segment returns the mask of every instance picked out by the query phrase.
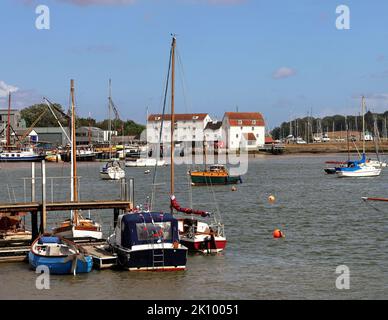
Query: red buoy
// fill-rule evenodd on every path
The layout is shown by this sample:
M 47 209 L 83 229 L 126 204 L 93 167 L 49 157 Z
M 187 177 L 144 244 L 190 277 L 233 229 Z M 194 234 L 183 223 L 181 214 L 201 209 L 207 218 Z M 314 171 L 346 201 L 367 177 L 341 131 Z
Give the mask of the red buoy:
M 279 229 L 275 229 L 273 233 L 273 237 L 276 238 L 283 238 L 285 237 L 284 233 L 280 230 Z

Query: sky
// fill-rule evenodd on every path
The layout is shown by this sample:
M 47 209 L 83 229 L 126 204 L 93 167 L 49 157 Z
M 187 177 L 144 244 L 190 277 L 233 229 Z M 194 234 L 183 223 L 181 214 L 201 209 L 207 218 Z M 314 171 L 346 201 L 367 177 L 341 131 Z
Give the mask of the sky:
M 146 123 L 146 113 L 161 113 L 163 92 L 166 79 L 172 32 L 177 35 L 176 113 L 208 112 L 213 118 L 221 119 L 225 111 L 257 111 L 263 114 L 269 129 L 295 117 L 306 116 L 310 110 L 315 117 L 336 114 L 359 114 L 362 95 L 366 95 L 367 108 L 375 112 L 388 111 L 388 2 L 384 0 L 359 1 L 327 0 L 137 0 L 0 0 L 0 25 L 2 32 L 0 51 L 0 108 L 7 108 L 7 91 L 12 91 L 12 106 L 19 109 L 41 101 L 44 96 L 68 109 L 70 78 L 75 79 L 77 114 L 84 117 L 91 116 L 100 120 L 108 117 L 108 80 L 112 78 L 112 98 L 118 108 L 122 119 L 131 119 L 141 123 Z M 346 4 L 350 11 L 350 29 L 340 31 L 336 27 L 336 7 Z M 50 11 L 50 29 L 41 30 L 36 28 L 36 21 L 39 16 L 35 11 L 38 5 L 46 5 Z

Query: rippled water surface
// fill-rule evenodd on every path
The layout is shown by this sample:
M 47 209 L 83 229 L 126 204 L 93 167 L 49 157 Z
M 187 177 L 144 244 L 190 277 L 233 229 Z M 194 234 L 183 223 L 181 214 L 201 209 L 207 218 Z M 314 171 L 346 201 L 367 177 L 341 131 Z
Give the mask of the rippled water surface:
M 153 273 L 142 273 L 106 270 L 75 276 L 51 276 L 51 290 L 36 290 L 35 285 L 36 274 L 24 263 L 0 263 L 0 298 L 26 299 L 192 299 L 388 299 L 388 266 L 387 262 L 388 246 L 388 204 L 376 204 L 372 207 L 361 200 L 361 196 L 377 196 L 388 197 L 388 169 L 378 178 L 343 179 L 323 174 L 324 161 L 334 159 L 343 160 L 345 156 L 337 155 L 320 156 L 269 156 L 250 159 L 249 170 L 236 192 L 231 192 L 230 186 L 221 186 L 210 189 L 203 187 L 188 188 L 187 166 L 176 167 L 177 197 L 182 205 L 187 206 L 192 202 L 195 207 L 214 211 L 218 207 L 224 220 L 228 243 L 226 253 L 214 256 L 190 255 L 185 272 Z M 1 164 L 0 175 L 0 202 L 23 201 L 30 198 L 30 182 L 21 178 L 30 176 L 30 164 Z M 101 163 L 80 163 L 78 172 L 81 177 L 81 199 L 106 199 L 119 198 L 120 191 L 118 182 L 100 180 L 98 172 Z M 141 168 L 126 168 L 127 177 L 135 177 L 136 203 L 145 203 L 151 194 L 152 173 L 146 176 Z M 168 210 L 169 168 L 161 168 L 158 172 L 155 200 L 155 209 Z M 69 197 L 69 179 L 47 179 L 47 199 L 64 200 Z M 337 275 L 335 271 L 338 265 L 347 265 L 350 270 L 350 290 L 337 290 L 335 284 Z M 47 164 L 47 177 L 69 176 L 69 164 Z M 92 216 L 103 223 L 106 236 L 112 229 L 113 215 L 109 210 L 96 213 L 92 212 Z M 49 213 L 49 227 L 68 213 Z M 282 229 L 286 235 L 285 239 L 276 240 L 272 238 L 272 231 L 276 228 Z M 270 194 L 276 195 L 276 204 L 269 204 L 267 199 Z M 38 199 L 41 193 L 37 190 Z

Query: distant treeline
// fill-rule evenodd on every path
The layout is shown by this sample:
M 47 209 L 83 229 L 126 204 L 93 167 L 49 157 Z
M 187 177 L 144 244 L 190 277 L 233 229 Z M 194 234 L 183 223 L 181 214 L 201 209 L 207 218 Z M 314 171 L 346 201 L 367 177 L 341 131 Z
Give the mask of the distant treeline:
M 278 127 L 274 128 L 271 132 L 273 139 L 281 139 L 290 135 L 302 137 L 306 140 L 311 140 L 312 134 L 325 133 L 335 131 L 345 131 L 347 127 L 349 131 L 362 131 L 362 116 L 349 116 L 335 115 L 322 118 L 307 117 L 295 119 L 289 122 L 284 122 Z M 365 130 L 374 133 L 374 122 L 376 117 L 377 122 L 377 126 L 380 136 L 387 138 L 387 129 L 388 111 L 379 114 L 368 111 L 365 115 Z
M 60 127 L 52 113 L 48 109 L 47 104 L 36 104 L 21 110 L 21 116 L 25 121 L 28 129 L 44 111 L 45 113 L 35 125 L 37 127 Z M 119 135 L 128 135 L 139 136 L 146 126 L 137 123 L 132 120 L 128 120 L 124 121 L 120 119 L 112 119 L 112 130 L 117 131 Z M 109 127 L 109 120 L 98 121 L 92 118 L 76 118 L 76 127 L 87 126 L 97 127 L 107 131 Z M 54 104 L 54 111 L 56 115 L 60 120 L 62 125 L 67 125 L 69 117 L 60 104 Z M 124 132 L 121 131 L 123 127 Z

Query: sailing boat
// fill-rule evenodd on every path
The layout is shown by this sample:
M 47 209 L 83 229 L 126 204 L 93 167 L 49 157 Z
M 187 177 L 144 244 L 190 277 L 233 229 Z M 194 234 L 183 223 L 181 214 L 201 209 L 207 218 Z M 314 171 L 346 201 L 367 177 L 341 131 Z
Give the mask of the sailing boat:
M 347 167 L 342 167 L 336 168 L 337 173 L 338 177 L 373 177 L 381 175 L 381 167 L 376 167 L 372 165 L 367 161 L 365 151 L 365 99 L 363 95 L 362 100 L 362 128 L 363 132 L 362 136 L 363 140 L 363 151 L 361 159 L 357 161 L 350 161 Z
M 16 146 L 11 146 L 11 129 L 13 130 L 10 119 L 11 115 L 11 92 L 9 92 L 8 99 L 8 112 L 7 116 L 6 137 L 6 144 L 5 148 L 0 154 L 0 161 L 3 162 L 24 162 L 22 161 L 31 162 L 40 161 L 44 159 L 46 155 L 36 153 L 32 146 L 26 146 L 22 148 L 14 147 Z M 38 121 L 39 117 L 37 120 Z
M 190 174 L 192 185 L 221 185 L 242 183 L 242 179 L 240 175 L 231 176 L 225 166 L 220 164 L 211 165 L 208 170 L 206 162 L 206 141 L 204 140 L 203 142 L 205 170 L 191 171 Z
M 111 89 L 111 79 L 109 79 L 109 95 L 108 99 L 109 103 L 108 102 L 109 114 L 109 127 L 108 131 L 109 137 L 109 156 L 110 160 L 101 168 L 100 173 L 100 177 L 105 180 L 119 180 L 123 178 L 125 178 L 125 172 L 123 168 L 121 168 L 120 162 L 115 160 L 112 160 L 111 152 L 112 148 L 111 143 L 111 135 L 112 131 L 111 124 L 111 110 L 112 106 Z
M 172 75 L 171 80 L 171 154 L 170 179 L 171 183 L 170 200 L 171 213 L 173 213 L 174 209 L 178 212 L 191 215 L 191 217 L 186 219 L 179 219 L 180 243 L 187 247 L 190 251 L 208 253 L 216 253 L 224 250 L 227 241 L 224 232 L 224 226 L 222 223 L 215 220 L 210 224 L 194 216 L 200 216 L 203 218 L 208 217 L 212 214 L 208 212 L 186 208 L 182 208 L 176 200 L 174 186 L 174 131 L 175 115 L 174 111 L 175 83 L 175 55 L 176 39 L 174 35 L 173 37 L 171 56 Z M 206 162 L 206 149 L 205 151 L 205 164 Z
M 58 228 L 53 229 L 54 234 L 67 238 L 87 238 L 102 239 L 102 232 L 101 225 L 91 219 L 83 218 L 78 210 L 72 210 L 70 219 L 63 221 Z M 77 174 L 76 145 L 75 110 L 74 85 L 74 81 L 72 78 L 71 83 L 71 202 L 78 202 L 78 185 Z
M 143 211 L 139 206 L 139 210 L 119 215 L 114 233 L 107 240 L 109 246 L 112 252 L 117 255 L 119 265 L 128 270 L 133 271 L 178 271 L 186 269 L 187 253 L 188 249 L 179 242 L 178 220 L 174 217 L 172 213 L 152 212 L 148 209 Z M 176 38 L 173 36 L 170 58 L 170 62 L 172 62 L 172 94 L 171 101 L 172 115 L 174 108 L 174 59 Z M 171 188 L 173 189 L 173 167 L 171 172 Z M 173 159 L 173 141 L 171 145 L 172 150 L 171 158 Z M 171 134 L 173 138 L 173 128 Z

